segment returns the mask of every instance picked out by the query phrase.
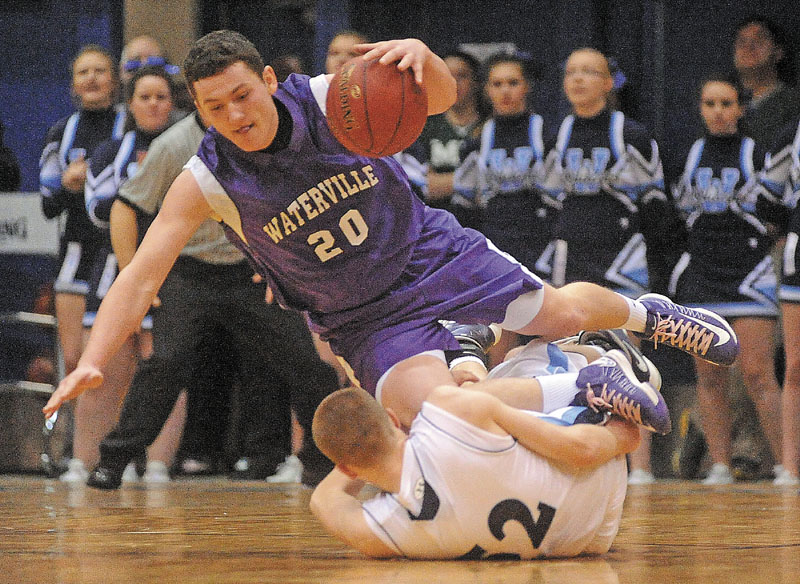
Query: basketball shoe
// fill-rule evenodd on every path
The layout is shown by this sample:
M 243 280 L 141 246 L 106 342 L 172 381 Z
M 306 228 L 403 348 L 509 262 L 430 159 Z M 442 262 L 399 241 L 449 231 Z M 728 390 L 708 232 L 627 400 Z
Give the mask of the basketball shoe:
M 658 369 L 629 338 L 626 332 L 620 329 L 595 331 L 583 331 L 576 337 L 576 342 L 583 345 L 598 346 L 607 351 L 617 349 L 623 352 L 629 362 L 638 382 L 649 382 L 656 390 L 661 391 L 662 378 Z
M 600 358 L 594 361 L 579 371 L 576 383 L 580 391 L 571 405 L 581 405 L 597 411 L 608 411 L 656 433 L 667 434 L 671 429 L 671 421 L 669 411 L 661 394 L 647 381 L 639 381 L 625 354 L 620 349 L 613 349 Z
M 502 330 L 498 325 L 467 324 L 463 324 L 452 321 L 441 320 L 440 324 L 446 328 L 455 338 L 459 343 L 462 355 L 471 355 L 477 357 L 483 361 L 484 365 L 488 365 L 487 351 L 498 342 L 501 336 Z
M 739 346 L 737 337 L 730 325 L 720 316 L 710 311 L 699 308 L 689 308 L 675 303 L 661 295 L 651 293 L 639 297 L 638 301 L 644 305 L 648 312 L 645 333 L 636 333 L 643 338 L 652 341 L 656 347 L 661 344 L 679 349 L 714 364 L 726 366 L 732 365 L 738 354 Z

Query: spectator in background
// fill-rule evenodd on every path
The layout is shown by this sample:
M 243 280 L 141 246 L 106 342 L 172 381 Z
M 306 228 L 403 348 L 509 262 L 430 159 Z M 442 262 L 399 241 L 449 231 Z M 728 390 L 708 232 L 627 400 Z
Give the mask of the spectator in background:
M 329 43 L 325 64 L 325 72 L 328 74 L 335 74 L 346 61 L 362 54 L 354 49 L 355 45 L 361 44 L 370 42 L 367 36 L 359 32 L 352 30 L 344 30 L 337 33 Z
M 457 89 L 456 102 L 447 112 L 429 117 L 419 139 L 401 156 L 401 161 L 412 183 L 430 206 L 446 209 L 453 213 L 464 227 L 479 228 L 479 213 L 477 209 L 456 205 L 452 201 L 454 195 L 453 174 L 461 163 L 461 148 L 466 138 L 475 138 L 484 114 L 481 97 L 480 64 L 476 58 L 464 52 L 454 52 L 442 57 L 456 81 Z
M 166 53 L 163 47 L 157 40 L 150 36 L 146 35 L 142 35 L 133 38 L 123 47 L 120 59 L 119 70 L 119 78 L 124 88 L 131 80 L 136 69 L 147 64 L 147 60 L 154 57 L 166 59 Z M 170 73 L 175 74 L 171 70 Z
M 549 200 L 543 198 L 536 186 L 536 175 L 540 172 L 544 158 L 543 119 L 529 110 L 528 98 L 531 87 L 526 60 L 515 55 L 499 54 L 490 58 L 485 65 L 485 90 L 492 107 L 492 115 L 482 126 L 478 136 L 465 141 L 462 150 L 463 162 L 455 172 L 453 180 L 457 193 L 456 202 L 480 210 L 479 230 L 501 249 L 509 253 L 530 270 L 534 269 L 549 240 L 555 205 Z
M 155 66 L 162 67 L 172 77 L 173 97 L 173 108 L 170 115 L 170 122 L 174 123 L 194 109 L 192 101 L 180 72 L 179 66 L 170 64 L 166 52 L 161 44 L 151 36 L 142 35 L 133 38 L 123 47 L 119 65 L 119 74 L 123 92 L 136 70 L 145 66 Z
M 774 196 L 781 198 L 791 211 L 783 257 L 781 283 L 778 296 L 781 304 L 783 339 L 786 361 L 782 397 L 782 467 L 776 473 L 774 485 L 797 486 L 800 482 L 800 345 L 800 248 L 800 207 L 797 203 L 800 196 L 800 123 L 795 122 L 786 127 L 778 139 L 765 166 L 764 183 Z
M 21 181 L 21 175 L 19 163 L 13 151 L 4 144 L 4 126 L 0 120 L 0 192 L 10 192 L 19 190 Z
M 106 50 L 96 45 L 87 45 L 81 49 L 71 65 L 72 93 L 79 107 L 77 112 L 58 121 L 48 132 L 40 163 L 40 179 L 43 213 L 51 219 L 66 213 L 66 222 L 60 248 L 60 270 L 54 286 L 58 331 L 67 374 L 75 368 L 83 348 L 84 330 L 92 325 L 92 316 L 116 272 L 116 264 L 111 250 L 107 232 L 91 222 L 85 206 L 85 189 L 89 154 L 105 139 L 122 137 L 125 115 L 114 107 L 118 83 L 114 61 Z M 135 348 L 132 339 L 128 339 L 113 361 L 104 385 L 121 400 L 120 388 L 127 388 L 130 379 Z M 77 423 L 75 429 L 77 450 L 64 479 L 70 481 L 83 481 L 87 474 L 83 461 L 90 463 L 97 457 L 96 446 L 81 451 L 81 446 L 91 442 L 79 437 L 84 432 L 92 432 L 91 427 Z M 76 406 L 79 413 L 82 406 L 80 400 Z M 78 413 L 75 419 L 88 419 Z
M 753 138 L 757 144 L 769 148 L 781 130 L 800 115 L 800 93 L 794 86 L 796 79 L 793 50 L 784 31 L 776 24 L 761 16 L 751 16 L 740 22 L 735 31 L 733 60 L 740 82 L 749 94 L 743 102 L 744 112 L 741 123 L 742 133 Z
M 602 285 L 634 298 L 649 290 L 664 292 L 672 262 L 675 220 L 676 215 L 664 189 L 663 171 L 658 146 L 642 125 L 628 118 L 614 107 L 614 75 L 607 57 L 595 49 L 581 48 L 571 53 L 564 67 L 563 88 L 573 111 L 560 124 L 557 136 L 547 142 L 547 157 L 540 179 L 540 187 L 561 207 L 552 229 L 553 241 L 539 268 L 551 274 L 551 282 L 557 286 L 583 280 Z M 653 482 L 649 461 L 649 436 L 643 436 L 643 451 L 635 455 L 631 480 L 635 482 Z
M 771 252 L 777 230 L 771 225 L 776 209 L 780 213 L 780 202 L 758 183 L 765 150 L 739 130 L 738 123 L 744 113 L 740 86 L 727 75 L 710 75 L 702 81 L 700 91 L 700 111 L 704 126 L 704 135 L 694 143 L 685 157 L 684 171 L 674 189 L 676 201 L 684 215 L 688 232 L 686 250 L 675 268 L 670 281 L 670 292 L 680 301 L 692 307 L 714 310 L 729 319 L 740 342 L 741 351 L 737 363 L 776 461 L 781 445 L 780 412 L 780 389 L 774 372 L 775 329 L 777 317 L 776 280 Z M 728 370 L 696 360 L 697 394 L 703 429 L 713 463 L 704 484 L 728 484 L 735 480 L 731 471 L 732 416 L 729 400 L 731 377 Z
M 598 283 L 634 297 L 650 289 L 664 292 L 671 264 L 661 265 L 671 252 L 669 232 L 675 226 L 668 223 L 671 207 L 664 189 L 663 172 L 657 145 L 642 125 L 614 109 L 610 102 L 613 95 L 614 83 L 607 57 L 593 48 L 583 48 L 572 52 L 565 65 L 563 87 L 573 112 L 560 123 L 558 134 L 546 143 L 547 158 L 540 176 L 540 186 L 561 207 L 553 231 L 555 248 L 549 260 L 552 282 L 557 285 L 582 280 Z
M 111 139 L 99 144 L 90 157 L 86 188 L 86 209 L 94 225 L 108 232 L 111 206 L 122 185 L 135 174 L 144 160 L 151 142 L 169 126 L 169 115 L 173 106 L 171 77 L 163 67 L 145 66 L 137 69 L 126 85 L 127 131 L 121 139 Z M 99 461 L 99 443 L 116 422 L 124 394 L 129 389 L 126 385 L 107 392 L 96 392 L 91 396 L 84 396 L 76 413 L 75 454 L 84 464 L 94 466 Z M 151 450 L 144 477 L 147 482 L 169 482 L 168 469 L 180 438 L 185 410 L 185 398 L 176 409 L 161 438 Z M 140 358 L 147 358 L 152 354 L 151 318 L 147 317 L 136 339 Z M 126 355 L 135 361 L 129 365 L 131 372 L 137 363 L 136 355 Z M 80 457 L 78 453 L 90 450 L 92 455 Z M 79 432 L 77 428 L 92 428 Z
M 535 186 L 544 158 L 543 121 L 541 116 L 530 111 L 528 100 L 531 88 L 528 61 L 516 55 L 500 54 L 492 57 L 485 63 L 484 89 L 492 108 L 492 114 L 476 132 L 477 136 L 465 139 L 460 155 L 462 162 L 453 175 L 453 183 L 456 194 L 452 199 L 454 206 L 463 209 L 457 216 L 470 218 L 468 222 L 502 250 L 509 253 L 529 270 L 537 269 L 537 262 L 549 242 L 555 207 Z M 491 352 L 492 361 L 496 363 L 506 351 L 519 343 L 519 335 L 509 332 Z

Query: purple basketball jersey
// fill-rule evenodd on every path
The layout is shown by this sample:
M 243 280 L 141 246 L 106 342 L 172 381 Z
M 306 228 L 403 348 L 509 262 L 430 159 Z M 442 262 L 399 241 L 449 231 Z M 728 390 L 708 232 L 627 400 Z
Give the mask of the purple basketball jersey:
M 369 158 L 356 155 L 345 149 L 332 135 L 307 77 L 293 75 L 273 95 L 288 108 L 294 124 L 289 146 L 274 154 L 242 151 L 211 128 L 207 134 L 197 154 L 236 206 L 241 223 L 240 235 L 228 228 L 231 240 L 252 258 L 260 271 L 271 279 L 274 290 L 284 305 L 313 312 L 331 312 L 359 306 L 385 293 L 402 273 L 421 230 L 425 206 L 413 193 L 399 164 L 391 158 Z
M 455 340 L 437 321 L 441 318 L 471 322 L 502 322 L 507 304 L 523 293 L 542 288 L 541 281 L 508 256 L 497 251 L 480 233 L 462 228 L 450 213 L 425 206 L 414 194 L 400 165 L 392 158 L 367 158 L 350 153 L 331 134 L 322 110 L 327 84 L 322 75 L 315 79 L 292 74 L 273 96 L 287 107 L 294 123 L 289 146 L 276 153 L 244 152 L 211 128 L 206 135 L 197 155 L 187 164 L 216 214 L 223 221 L 228 238 L 247 255 L 269 283 L 282 305 L 308 312 L 314 329 L 350 364 L 365 390 L 375 391 L 380 376 L 397 362 L 425 351 L 459 348 Z

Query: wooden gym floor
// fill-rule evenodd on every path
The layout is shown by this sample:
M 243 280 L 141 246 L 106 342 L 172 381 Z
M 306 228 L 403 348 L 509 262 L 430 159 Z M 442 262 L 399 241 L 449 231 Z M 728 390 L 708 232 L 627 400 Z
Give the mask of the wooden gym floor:
M 83 487 L 71 488 L 56 481 L 27 476 L 0 476 L 0 583 L 70 584 L 115 583 L 344 583 L 387 584 L 426 583 L 469 584 L 497 583 L 520 584 L 593 583 L 616 584 L 687 583 L 800 584 L 800 489 L 775 487 L 768 483 L 749 483 L 726 487 L 705 487 L 696 483 L 668 481 L 649 486 L 630 486 L 621 528 L 612 551 L 604 557 L 522 562 L 419 562 L 403 560 L 371 561 L 324 535 L 306 508 L 310 491 L 301 487 L 227 481 L 223 479 L 181 480 L 162 487 L 127 486 L 118 491 L 104 492 Z

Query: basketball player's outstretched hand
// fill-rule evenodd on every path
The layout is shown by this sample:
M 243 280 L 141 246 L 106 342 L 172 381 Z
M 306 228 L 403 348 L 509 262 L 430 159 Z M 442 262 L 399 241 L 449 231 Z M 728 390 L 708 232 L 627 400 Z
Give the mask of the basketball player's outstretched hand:
M 423 69 L 426 62 L 432 53 L 428 47 L 419 39 L 408 39 L 384 41 L 356 45 L 355 49 L 363 52 L 363 58 L 368 61 L 377 58 L 382 65 L 396 62 L 399 70 L 404 71 L 409 68 L 413 70 L 416 83 L 422 85 L 423 77 Z
M 83 365 L 79 365 L 75 370 L 68 375 L 61 381 L 43 409 L 45 416 L 49 417 L 58 410 L 61 405 L 65 402 L 75 398 L 86 390 L 98 387 L 103 381 L 103 375 L 100 370 L 94 367 Z

